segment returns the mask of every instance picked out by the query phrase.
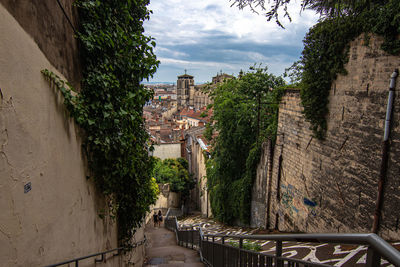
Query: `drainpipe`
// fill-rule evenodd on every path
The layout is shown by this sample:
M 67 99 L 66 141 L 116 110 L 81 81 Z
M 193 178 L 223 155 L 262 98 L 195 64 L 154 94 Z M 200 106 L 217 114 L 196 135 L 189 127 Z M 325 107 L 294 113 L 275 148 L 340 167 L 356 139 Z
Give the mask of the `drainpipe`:
M 389 91 L 387 107 L 385 123 L 384 132 L 384 137 L 382 145 L 382 155 L 380 171 L 380 177 L 378 183 L 378 193 L 377 197 L 373 223 L 372 230 L 373 233 L 377 233 L 379 229 L 381 216 L 381 211 L 383 202 L 384 194 L 384 186 L 387 174 L 387 165 L 388 159 L 389 141 L 390 129 L 392 109 L 394 96 L 394 92 L 396 83 L 396 79 L 399 73 L 398 69 L 395 69 L 391 76 Z

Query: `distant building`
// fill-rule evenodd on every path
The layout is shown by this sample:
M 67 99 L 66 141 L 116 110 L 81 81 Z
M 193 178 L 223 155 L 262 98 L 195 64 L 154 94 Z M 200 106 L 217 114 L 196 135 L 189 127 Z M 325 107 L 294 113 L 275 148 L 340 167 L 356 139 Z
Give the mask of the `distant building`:
M 189 75 L 185 73 L 186 74 L 178 76 L 177 85 L 177 101 L 178 107 L 186 107 L 190 105 L 189 100 L 190 102 L 190 95 L 193 95 L 194 91 L 194 76 Z
M 216 84 L 224 81 L 230 79 L 234 78 L 234 76 L 226 74 L 227 73 L 220 73 L 216 75 L 218 76 L 213 77 L 212 80 L 212 84 Z
M 223 73 L 219 73 L 214 77 L 212 79 L 212 84 L 205 84 L 194 86 L 194 76 L 189 75 L 185 73 L 186 74 L 178 76 L 177 85 L 177 103 L 178 109 L 183 108 L 190 107 L 194 108 L 198 110 L 214 102 L 210 99 L 208 91 L 213 88 L 219 83 L 225 81 L 225 80 L 234 78 L 234 76 Z
M 210 154 L 208 141 L 204 138 L 203 133 L 206 127 L 195 127 L 185 132 L 185 138 L 184 142 L 185 151 L 184 155 L 188 162 L 189 167 L 189 171 L 193 178 L 196 183 L 195 187 L 190 193 L 191 195 L 189 205 L 191 209 L 195 209 L 200 210 L 202 215 L 206 217 L 212 217 L 209 194 L 207 186 L 206 165 L 206 161 Z
M 179 126 L 180 129 L 188 129 L 192 127 L 204 126 L 205 124 L 209 122 L 211 117 L 212 117 L 213 109 L 206 109 L 204 106 L 202 109 L 196 110 L 191 107 L 187 108 L 185 108 L 175 114 L 175 121 Z

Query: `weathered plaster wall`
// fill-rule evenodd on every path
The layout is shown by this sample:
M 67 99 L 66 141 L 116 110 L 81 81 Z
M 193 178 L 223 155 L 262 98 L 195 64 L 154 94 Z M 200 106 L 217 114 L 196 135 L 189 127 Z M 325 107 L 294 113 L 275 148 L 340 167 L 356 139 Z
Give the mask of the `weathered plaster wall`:
M 381 38 L 372 37 L 368 47 L 363 45 L 363 35 L 351 43 L 349 61 L 346 67 L 348 75 L 340 75 L 332 86 L 330 94 L 327 137 L 325 141 L 319 141 L 310 137 L 309 124 L 304 121 L 298 90 L 288 91 L 282 100 L 280 107 L 277 143 L 274 150 L 272 177 L 267 177 L 266 185 L 271 180 L 271 204 L 270 220 L 265 222 L 271 228 L 278 228 L 285 231 L 324 232 L 371 232 L 376 199 L 381 157 L 381 147 L 390 75 L 400 64 L 400 57 L 391 56 L 380 50 Z M 394 104 L 393 125 L 383 212 L 380 233 L 386 239 L 399 239 L 400 201 L 399 157 L 400 151 L 400 98 L 397 93 L 400 87 L 400 80 L 398 80 Z
M 177 158 L 181 157 L 181 143 L 168 143 L 166 144 L 154 145 L 154 149 L 153 156 L 158 157 L 163 160 L 169 158 Z
M 160 209 L 165 216 L 169 208 L 180 209 L 181 207 L 181 195 L 180 193 L 172 192 L 170 189 L 170 185 L 168 184 L 158 184 L 159 190 L 160 190 L 160 194 L 159 194 L 155 204 L 150 206 L 150 211 L 147 215 L 145 219 L 145 224 L 146 224 L 153 220 L 153 216 L 154 210 L 157 214 Z
M 188 145 L 191 152 L 188 156 L 189 168 L 190 172 L 197 183 L 191 193 L 191 198 L 192 204 L 196 206 L 196 209 L 200 210 L 202 215 L 206 217 L 212 217 L 212 214 L 210 205 L 209 194 L 207 188 L 206 165 L 206 160 L 204 155 L 204 151 L 200 145 L 197 140 L 199 132 L 195 132 L 195 134 L 186 137 L 191 139 Z
M 180 208 L 180 194 L 175 192 L 170 191 L 170 185 L 168 184 L 159 184 L 159 187 L 160 193 L 157 200 L 155 206 L 154 204 L 154 209 L 161 209 L 166 210 L 169 208 Z
M 17 21 L 21 26 L 34 40 L 49 62 L 78 89 L 81 78 L 81 73 L 78 41 L 74 36 L 74 32 L 57 1 L 29 0 L 31 1 L 21 0 L 0 0 L 0 2 Z M 75 29 L 78 29 L 78 12 L 72 5 L 75 0 L 60 0 L 60 3 L 74 26 Z
M 96 191 L 92 181 L 86 179 L 84 161 L 81 152 L 81 143 L 76 133 L 76 128 L 66 113 L 61 97 L 49 85 L 40 72 L 44 67 L 56 72 L 54 67 L 47 59 L 33 39 L 0 3 L 0 151 L 0 266 L 41 266 L 98 252 L 117 247 L 117 228 L 115 222 L 110 221 L 108 216 L 103 220 L 97 215 L 105 206 L 105 201 Z M 119 266 L 129 258 L 116 257 L 101 266 Z M 80 266 L 94 266 L 93 259 L 80 263 Z M 25 193 L 24 187 L 29 185 L 31 189 Z M 135 238 L 141 239 L 140 230 Z M 135 257 L 143 258 L 143 254 L 136 254 Z

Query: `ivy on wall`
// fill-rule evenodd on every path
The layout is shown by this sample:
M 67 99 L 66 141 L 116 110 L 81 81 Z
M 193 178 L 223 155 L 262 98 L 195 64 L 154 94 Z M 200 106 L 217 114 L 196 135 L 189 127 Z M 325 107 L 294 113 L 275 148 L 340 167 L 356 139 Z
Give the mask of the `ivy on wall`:
M 297 70 L 301 69 L 300 75 L 301 101 L 304 108 L 304 113 L 306 120 L 310 122 L 314 135 L 319 139 L 324 139 L 327 127 L 326 117 L 329 111 L 327 107 L 330 88 L 332 83 L 336 78 L 338 74 L 347 74 L 344 66 L 348 59 L 349 43 L 361 34 L 366 33 L 365 43 L 368 44 L 368 37 L 367 33 L 372 33 L 380 35 L 384 37 L 384 42 L 381 47 L 385 51 L 391 54 L 399 54 L 400 50 L 400 41 L 398 37 L 400 33 L 400 1 L 394 0 L 387 1 L 373 1 L 368 5 L 361 5 L 355 12 L 348 12 L 348 15 L 344 15 L 333 17 L 328 17 L 317 24 L 309 30 L 304 40 L 304 48 L 300 62 L 300 65 L 295 66 Z
M 148 0 L 110 0 L 106 1 L 92 0 L 79 0 L 75 3 L 78 8 L 80 17 L 80 30 L 77 35 L 81 43 L 84 69 L 80 92 L 73 93 L 73 88 L 61 80 L 54 74 L 46 69 L 41 72 L 61 91 L 70 114 L 84 131 L 84 146 L 90 169 L 90 175 L 95 181 L 99 189 L 110 199 L 109 203 L 114 216 L 117 215 L 119 241 L 124 245 L 129 247 L 135 228 L 139 227 L 151 204 L 155 202 L 157 193 L 157 185 L 151 175 L 154 162 L 148 155 L 146 144 L 148 136 L 145 130 L 142 114 L 144 104 L 152 97 L 152 93 L 144 88 L 140 83 L 143 79 L 153 76 L 159 63 L 154 55 L 153 50 L 155 43 L 151 38 L 144 35 L 143 21 L 149 19 Z

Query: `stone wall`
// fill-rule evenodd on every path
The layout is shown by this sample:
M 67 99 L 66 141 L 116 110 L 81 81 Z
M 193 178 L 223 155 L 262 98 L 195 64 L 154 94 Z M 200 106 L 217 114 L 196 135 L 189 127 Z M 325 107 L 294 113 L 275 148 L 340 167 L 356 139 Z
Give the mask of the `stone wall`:
M 45 67 L 66 79 L 48 59 L 33 38 L 7 10 L 1 3 L 0 6 L 0 161 L 0 266 L 42 266 L 118 247 L 117 236 L 117 224 L 108 216 L 105 198 L 97 192 L 92 180 L 87 180 L 85 160 L 81 152 L 81 141 L 78 136 L 77 129 L 67 113 L 60 94 L 50 87 L 40 72 Z M 121 266 L 129 261 L 141 266 L 144 256 L 144 249 L 138 248 L 125 258 L 117 257 L 108 260 L 101 266 Z M 94 259 L 80 262 L 80 266 L 94 266 Z M 140 228 L 134 238 L 138 241 L 144 239 Z M 98 214 L 105 209 L 105 218 L 101 219 Z M 45 5 L 40 0 L 34 6 Z
M 172 192 L 170 189 L 170 185 L 168 184 L 159 184 L 159 187 L 160 193 L 157 200 L 155 205 L 154 205 L 153 209 L 161 209 L 165 211 L 169 208 L 181 208 L 180 205 L 181 205 L 180 198 L 181 197 L 180 193 Z
M 381 158 L 381 148 L 390 75 L 400 64 L 400 57 L 391 56 L 380 50 L 381 38 L 372 36 L 368 47 L 363 45 L 363 35 L 352 41 L 347 66 L 348 75 L 339 75 L 332 87 L 329 98 L 328 130 L 326 140 L 321 142 L 312 137 L 308 124 L 304 121 L 298 90 L 288 90 L 280 105 L 277 142 L 274 150 L 272 176 L 265 175 L 264 169 L 258 172 L 265 177 L 267 182 L 255 185 L 265 189 L 264 195 L 271 194 L 270 213 L 266 215 L 265 225 L 284 231 L 317 232 L 371 232 L 376 200 Z M 379 234 L 387 239 L 399 239 L 400 199 L 400 161 L 398 156 L 400 152 L 400 98 L 397 93 L 400 87 L 400 79 L 398 79 L 395 96 L 387 181 L 385 188 L 382 218 Z M 261 188 L 256 188 L 256 192 L 263 192 Z M 270 183 L 270 191 L 265 186 Z M 258 198 L 253 196 L 253 200 Z
M 74 36 L 74 31 L 56 0 L 52 1 L 32 0 L 28 1 L 24 0 L 0 0 L 0 2 L 16 20 L 20 25 L 33 39 L 50 63 L 73 84 L 78 89 L 81 78 L 81 72 L 78 41 Z M 78 13 L 76 9 L 73 5 L 74 0 L 59 0 L 60 3 L 75 29 L 78 29 Z
M 271 168 L 272 161 L 271 156 L 270 142 L 262 144 L 262 154 L 259 163 L 257 167 L 257 175 L 253 185 L 251 206 L 252 214 L 250 219 L 250 223 L 251 227 L 266 227 L 267 205 L 268 201 L 267 186 L 268 188 L 267 182 L 268 172 Z

